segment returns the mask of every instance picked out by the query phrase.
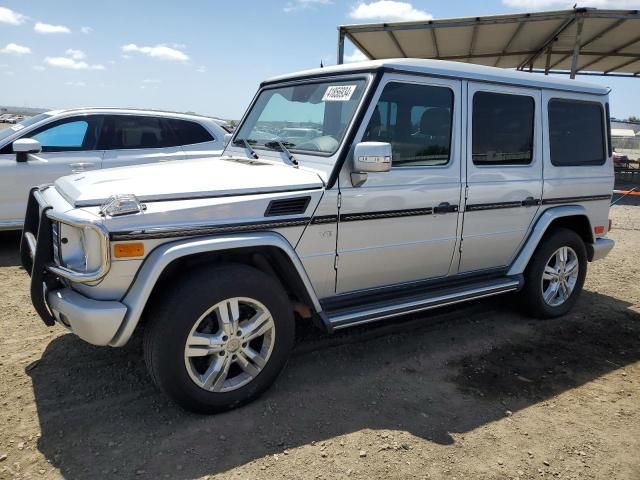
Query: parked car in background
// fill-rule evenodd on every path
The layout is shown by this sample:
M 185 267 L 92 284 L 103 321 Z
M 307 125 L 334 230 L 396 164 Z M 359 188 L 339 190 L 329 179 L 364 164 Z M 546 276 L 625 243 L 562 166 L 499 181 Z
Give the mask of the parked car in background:
M 28 192 L 31 186 L 51 182 L 61 176 L 92 170 L 145 163 L 219 156 L 223 149 L 226 130 L 213 119 L 201 116 L 164 112 L 107 108 L 85 108 L 53 111 L 34 116 L 0 132 L 0 230 L 21 229 Z
M 47 325 L 57 323 L 95 345 L 123 346 L 144 323 L 144 355 L 153 380 L 172 398 L 190 411 L 213 412 L 238 406 L 264 392 L 284 367 L 295 338 L 296 322 L 312 322 L 330 331 L 401 315 L 515 291 L 529 316 L 552 319 L 568 313 L 577 301 L 585 279 L 588 263 L 605 257 L 615 243 L 606 237 L 614 176 L 608 132 L 608 89 L 582 82 L 456 62 L 404 59 L 335 66 L 281 77 L 264 82 L 220 160 L 147 165 L 69 176 L 32 190 L 22 238 L 22 263 L 31 276 L 32 304 Z M 264 129 L 301 121 L 317 125 L 315 136 L 296 143 L 300 130 L 285 128 L 275 140 L 264 139 Z

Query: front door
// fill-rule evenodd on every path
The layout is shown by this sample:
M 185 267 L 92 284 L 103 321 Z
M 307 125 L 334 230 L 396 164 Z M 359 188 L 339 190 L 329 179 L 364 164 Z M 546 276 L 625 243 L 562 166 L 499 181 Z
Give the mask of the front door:
M 25 213 L 28 194 L 31 187 L 53 182 L 62 176 L 100 168 L 103 152 L 95 148 L 102 120 L 101 116 L 77 116 L 55 121 L 26 134 L 23 138 L 31 138 L 39 141 L 42 146 L 42 153 L 29 155 L 27 162 L 17 162 L 15 154 L 2 155 L 0 159 L 0 222 L 6 226 L 21 225 Z
M 462 233 L 461 259 L 459 271 L 463 273 L 505 267 L 509 265 L 515 256 L 539 207 L 542 193 L 541 93 L 537 90 L 469 82 L 467 104 L 467 134 L 466 177 L 467 191 Z
M 459 135 L 461 122 L 461 81 L 391 74 L 384 77 L 355 140 L 391 143 L 393 152 L 392 168 L 389 172 L 369 173 L 364 184 L 354 187 L 349 180 L 351 162 L 347 162 L 340 178 L 340 200 L 337 249 L 338 261 L 336 292 L 341 293 L 389 285 L 447 276 L 450 272 L 457 241 L 459 204 L 461 192 Z

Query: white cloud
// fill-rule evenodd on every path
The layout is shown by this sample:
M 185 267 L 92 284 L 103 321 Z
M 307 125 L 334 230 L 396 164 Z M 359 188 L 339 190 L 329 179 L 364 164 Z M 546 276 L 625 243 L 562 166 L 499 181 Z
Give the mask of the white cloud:
M 533 10 L 548 8 L 571 8 L 577 3 L 574 1 L 552 0 L 502 0 L 502 3 L 507 6 L 518 9 Z M 640 8 L 640 0 L 588 0 L 586 3 L 578 2 L 577 7 L 613 8 L 636 9 Z
M 3 75 L 11 76 L 15 75 L 15 72 L 11 71 L 7 71 L 3 72 L 5 74 Z
M 142 80 L 142 83 L 145 84 L 157 84 L 161 83 L 161 80 L 157 79 L 156 79 L 150 78 L 152 79 L 146 79 Z
M 288 2 L 283 9 L 287 13 L 307 9 L 318 6 L 333 4 L 333 0 L 293 0 Z
M 8 43 L 4 48 L 0 49 L 0 53 L 14 55 L 19 56 L 32 53 L 30 47 L 23 46 L 13 43 Z
M 185 62 L 189 60 L 189 56 L 177 48 L 175 48 L 161 44 L 154 46 L 139 46 L 133 43 L 122 46 L 122 51 L 128 53 L 135 52 L 143 54 L 153 58 L 164 60 Z
M 47 69 L 43 66 L 39 65 L 34 65 L 36 66 L 32 66 L 32 69 L 36 71 L 44 71 Z
M 86 58 L 86 56 L 84 52 L 80 50 L 72 49 L 67 49 L 65 52 L 66 55 L 71 58 L 75 60 L 82 60 Z
M 4 23 L 12 25 L 20 25 L 25 22 L 26 16 L 23 15 L 8 8 L 4 7 L 0 7 L 0 23 Z
M 46 57 L 44 61 L 48 65 L 52 67 L 69 69 L 78 70 L 105 70 L 105 67 L 103 65 L 99 64 L 90 65 L 83 61 L 77 61 L 72 58 L 62 57 Z
M 82 81 L 69 81 L 64 84 L 68 86 L 79 87 L 86 87 L 86 83 Z
M 405 21 L 428 20 L 434 18 L 431 14 L 425 11 L 415 8 L 412 4 L 405 2 L 389 0 L 381 0 L 368 3 L 362 2 L 352 8 L 349 14 L 350 17 L 359 20 Z
M 79 30 L 84 34 L 89 34 L 93 32 L 93 28 L 88 26 L 84 26 Z
M 48 24 L 40 22 L 37 22 L 34 27 L 34 31 L 41 34 L 48 34 L 67 33 L 71 33 L 71 31 L 68 27 L 61 25 L 56 25 Z
M 349 55 L 345 55 L 344 60 L 344 61 L 348 63 L 355 62 L 368 61 L 369 59 L 366 55 L 359 50 L 354 50 L 354 52 L 353 53 Z
M 207 68 L 204 66 L 198 66 L 196 70 L 197 73 L 205 73 L 207 72 Z

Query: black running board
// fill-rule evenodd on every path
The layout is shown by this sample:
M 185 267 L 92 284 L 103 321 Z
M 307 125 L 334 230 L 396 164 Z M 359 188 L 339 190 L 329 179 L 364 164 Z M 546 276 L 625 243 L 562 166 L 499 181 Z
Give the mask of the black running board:
M 515 277 L 503 277 L 495 279 L 468 283 L 462 287 L 451 287 L 434 290 L 420 294 L 415 294 L 405 297 L 399 297 L 391 301 L 380 302 L 354 307 L 344 307 L 338 310 L 325 310 L 323 316 L 330 330 L 336 330 L 401 315 L 423 311 L 431 309 L 519 290 L 522 284 L 522 279 Z

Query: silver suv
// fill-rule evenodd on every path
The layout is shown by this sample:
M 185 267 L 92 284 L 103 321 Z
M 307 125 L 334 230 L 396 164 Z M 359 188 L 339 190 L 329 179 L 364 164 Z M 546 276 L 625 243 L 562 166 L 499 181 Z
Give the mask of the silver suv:
M 264 392 L 283 368 L 293 344 L 296 323 L 312 321 L 328 331 L 508 292 L 520 294 L 524 311 L 537 318 L 557 318 L 572 309 L 583 286 L 588 262 L 603 258 L 614 245 L 606 238 L 613 173 L 608 125 L 608 90 L 599 86 L 524 73 L 457 63 L 407 59 L 370 62 L 303 72 L 264 82 L 219 161 L 171 162 L 65 176 L 52 185 L 35 188 L 30 195 L 21 249 L 23 266 L 32 274 L 31 293 L 34 307 L 48 326 L 57 322 L 91 344 L 121 347 L 143 325 L 145 359 L 154 382 L 185 409 L 212 413 L 237 406 Z M 316 134 L 300 136 L 300 129 Z

